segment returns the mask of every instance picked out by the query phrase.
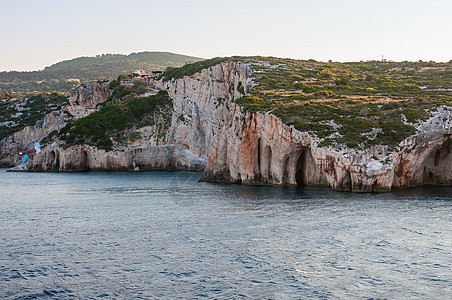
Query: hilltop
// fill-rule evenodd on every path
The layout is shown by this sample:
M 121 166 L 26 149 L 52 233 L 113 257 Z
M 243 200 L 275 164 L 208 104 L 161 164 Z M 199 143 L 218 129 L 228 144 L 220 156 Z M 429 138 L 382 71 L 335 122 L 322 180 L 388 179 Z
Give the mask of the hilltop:
M 127 55 L 117 54 L 104 54 L 93 57 L 80 57 L 65 61 L 59 62 L 39 71 L 21 72 L 17 71 L 5 72 L 0 72 L 0 96 L 6 97 L 6 93 L 13 97 L 18 97 L 35 92 L 61 92 L 65 93 L 75 85 L 79 83 L 101 80 L 110 80 L 124 73 L 130 73 L 136 69 L 142 69 L 148 72 L 152 70 L 164 70 L 168 67 L 181 67 L 188 61 L 199 61 L 201 58 L 165 52 L 141 52 Z

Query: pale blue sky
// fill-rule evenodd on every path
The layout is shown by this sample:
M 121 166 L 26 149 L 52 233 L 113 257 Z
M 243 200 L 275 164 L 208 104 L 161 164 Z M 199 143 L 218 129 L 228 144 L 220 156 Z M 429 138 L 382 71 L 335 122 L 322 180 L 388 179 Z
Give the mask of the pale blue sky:
M 425 60 L 448 61 L 452 59 L 452 0 L 341 0 L 298 0 L 261 1 L 247 0 L 208 1 L 204 0 L 164 0 L 160 1 L 89 0 L 0 0 L 0 24 L 1 28 L 0 61 L 0 70 L 35 70 L 63 60 L 81 56 L 92 56 L 104 53 L 127 53 L 143 51 L 166 51 L 208 58 L 218 56 L 247 55 L 259 55 L 321 60 L 350 61 L 377 59 L 383 55 L 390 60 Z

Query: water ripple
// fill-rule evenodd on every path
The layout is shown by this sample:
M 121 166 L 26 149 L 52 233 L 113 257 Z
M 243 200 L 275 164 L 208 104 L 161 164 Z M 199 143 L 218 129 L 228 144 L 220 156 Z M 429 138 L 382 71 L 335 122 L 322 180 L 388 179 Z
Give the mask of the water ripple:
M 325 189 L 310 188 L 254 187 L 197 183 L 201 174 L 187 172 L 50 174 L 0 172 L 0 299 L 185 299 L 189 298 L 250 299 L 446 299 L 452 297 L 452 207 L 451 188 L 427 188 L 402 191 L 386 194 L 367 194 L 335 193 Z

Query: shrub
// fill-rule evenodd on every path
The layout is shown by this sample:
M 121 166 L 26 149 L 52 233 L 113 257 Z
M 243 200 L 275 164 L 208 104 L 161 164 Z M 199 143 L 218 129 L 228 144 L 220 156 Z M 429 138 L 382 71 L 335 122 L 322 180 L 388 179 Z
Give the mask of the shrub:
M 335 80 L 335 84 L 337 85 L 341 85 L 345 86 L 350 84 L 350 83 L 349 79 L 345 78 L 339 78 Z
M 147 90 L 146 83 L 142 81 L 138 80 L 135 80 L 131 89 L 130 92 L 133 93 L 137 94 L 137 95 L 145 93 Z
M 317 90 L 318 89 L 314 86 L 310 85 L 305 85 L 302 89 L 303 92 L 306 93 L 315 93 Z
M 419 119 L 425 120 L 427 116 L 427 113 L 423 110 L 421 109 L 407 108 L 399 112 L 402 114 L 402 112 L 405 116 L 408 122 L 414 123 L 415 122 Z
M 328 69 L 322 69 L 321 71 L 317 73 L 317 77 L 322 80 L 329 80 L 334 79 L 334 75 L 332 71 Z
M 130 132 L 128 136 L 128 140 L 131 142 L 136 141 L 134 140 L 140 139 L 142 138 L 142 134 L 140 132 L 132 131 L 134 132 Z
M 254 96 L 250 96 L 246 95 L 235 101 L 237 104 L 245 108 L 245 110 L 253 112 L 262 111 L 264 111 L 272 107 L 273 105 L 272 101 L 265 100 L 261 98 Z
M 377 139 L 379 143 L 384 145 L 395 146 L 399 144 L 403 140 L 415 133 L 414 127 L 407 125 L 405 125 L 399 122 L 387 121 L 380 121 L 380 127 L 382 130 L 382 132 L 377 134 Z

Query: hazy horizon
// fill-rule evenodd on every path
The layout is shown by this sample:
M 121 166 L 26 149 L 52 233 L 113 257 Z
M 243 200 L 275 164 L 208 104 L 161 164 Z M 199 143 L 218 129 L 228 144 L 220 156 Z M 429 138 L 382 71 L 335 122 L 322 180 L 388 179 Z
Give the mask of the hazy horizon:
M 103 54 L 127 54 L 146 51 L 168 52 L 205 58 L 240 55 L 247 56 L 259 55 L 298 59 L 313 59 L 321 61 L 343 61 L 380 60 L 383 54 L 385 59 L 395 61 L 432 61 L 443 62 L 452 60 L 452 42 L 448 38 L 452 20 L 449 15 L 452 11 L 452 3 L 444 0 L 422 1 L 395 1 L 383 0 L 378 2 L 351 0 L 340 1 L 324 0 L 313 3 L 309 1 L 281 0 L 276 4 L 272 1 L 242 1 L 234 0 L 218 3 L 204 0 L 163 2 L 138 0 L 128 4 L 118 0 L 83 0 L 72 3 L 53 0 L 34 1 L 26 0 L 20 2 L 4 1 L 2 8 L 3 14 L 0 23 L 5 30 L 2 34 L 4 46 L 0 48 L 0 71 L 35 71 L 58 62 L 86 56 L 91 57 Z
M 128 53 L 103 53 L 90 56 L 82 56 L 65 59 L 61 61 L 56 61 L 40 69 L 28 70 L 0 70 L 0 72 L 30 72 L 41 71 L 46 68 L 63 61 L 68 61 L 79 58 L 90 57 L 94 57 L 103 55 L 107 54 L 116 55 L 129 55 L 133 53 L 148 52 L 165 52 L 180 55 L 198 57 L 196 58 L 209 59 L 207 58 L 201 57 L 194 55 L 187 55 L 183 53 L 177 53 L 165 51 L 156 51 L 151 50 L 147 51 L 142 51 L 138 52 L 136 51 Z M 312 58 L 305 58 L 283 57 L 279 57 L 285 59 L 291 59 L 308 60 Z M 401 60 L 394 60 L 383 58 L 387 61 L 398 62 L 406 61 L 411 62 L 416 62 L 420 60 L 415 61 Z M 334 61 L 337 62 L 343 62 L 345 63 L 350 62 L 354 62 L 363 61 L 365 60 L 357 60 L 353 61 L 349 60 L 350 61 Z M 376 57 L 365 61 L 379 60 L 383 59 L 382 57 Z M 452 60 L 434 61 L 435 62 L 447 62 L 452 61 Z M 263 56 L 256 53 L 256 55 L 249 55 L 252 56 Z M 268 55 L 268 57 L 278 57 L 274 55 Z M 330 60 L 316 60 L 325 62 Z M 428 60 L 431 61 L 433 60 Z

